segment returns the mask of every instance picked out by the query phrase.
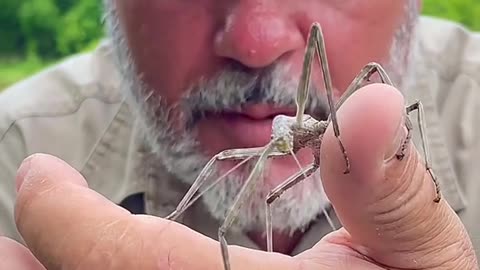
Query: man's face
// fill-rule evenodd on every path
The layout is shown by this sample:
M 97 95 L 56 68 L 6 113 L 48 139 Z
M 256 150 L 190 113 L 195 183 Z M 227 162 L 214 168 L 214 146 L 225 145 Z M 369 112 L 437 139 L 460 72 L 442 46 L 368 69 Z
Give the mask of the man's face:
M 323 31 L 334 89 L 334 96 L 338 98 L 365 64 L 374 61 L 384 64 L 394 81 L 400 86 L 407 68 L 412 26 L 416 16 L 417 4 L 416 0 L 221 0 L 107 0 L 107 8 L 110 12 L 109 21 L 120 66 L 126 78 L 125 84 L 147 128 L 151 145 L 162 160 L 162 165 L 181 180 L 192 184 L 207 159 L 225 149 L 261 146 L 269 142 L 272 119 L 276 114 L 295 114 L 295 93 L 301 69 L 308 32 L 313 21 L 320 23 Z M 319 179 L 307 179 L 298 187 L 286 193 L 276 205 L 274 212 L 277 229 L 295 230 L 305 225 L 317 215 L 326 200 Z M 263 205 L 266 193 L 300 169 L 290 156 L 269 162 L 258 189 L 240 216 L 240 226 L 251 230 L 263 222 Z M 219 218 L 223 216 L 249 172 L 248 168 L 221 182 L 204 200 L 213 215 Z M 306 110 L 320 117 L 326 117 L 328 110 L 323 100 L 310 99 Z M 316 62 L 312 74 L 311 90 L 326 95 L 319 66 Z M 303 167 L 312 161 L 311 152 L 304 151 L 297 154 Z M 234 163 L 225 163 L 220 169 L 229 169 Z

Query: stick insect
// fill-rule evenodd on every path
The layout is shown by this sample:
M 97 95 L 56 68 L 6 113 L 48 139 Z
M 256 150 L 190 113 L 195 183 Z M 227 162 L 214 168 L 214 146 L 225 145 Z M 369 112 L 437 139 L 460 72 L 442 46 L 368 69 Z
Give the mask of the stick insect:
M 334 134 L 345 159 L 345 174 L 350 173 L 350 162 L 345 148 L 340 138 L 340 131 L 337 119 L 336 112 L 352 93 L 361 88 L 364 82 L 368 82 L 373 74 L 378 73 L 382 82 L 393 86 L 392 82 L 382 66 L 373 62 L 364 66 L 345 91 L 335 105 L 333 100 L 332 83 L 326 53 L 324 39 L 319 23 L 313 23 L 310 30 L 305 51 L 301 76 L 297 90 L 296 104 L 297 104 L 296 116 L 277 115 L 273 120 L 271 141 L 263 147 L 224 150 L 216 155 L 208 162 L 174 211 L 165 218 L 174 220 L 214 185 L 245 163 L 255 157 L 257 161 L 250 174 L 235 199 L 222 225 L 218 231 L 218 236 L 225 270 L 231 270 L 228 250 L 228 246 L 225 236 L 238 214 L 239 210 L 249 197 L 256 185 L 267 160 L 272 157 L 291 155 L 295 158 L 295 153 L 303 148 L 311 148 L 315 161 L 303 169 L 297 159 L 298 171 L 269 193 L 266 199 L 266 214 L 267 249 L 270 253 L 273 249 L 271 204 L 276 200 L 286 191 L 310 176 L 320 167 L 320 149 L 323 136 L 329 124 L 333 125 Z M 320 63 L 325 86 L 330 114 L 327 120 L 317 120 L 304 112 L 308 94 L 313 60 L 316 55 Z M 434 182 L 436 195 L 433 202 L 439 202 L 441 198 L 439 184 L 436 177 L 431 168 L 424 127 L 424 113 L 421 101 L 417 101 L 411 105 L 407 106 L 405 112 L 407 116 L 413 111 L 417 109 L 418 124 L 421 137 L 426 169 Z M 238 164 L 226 172 L 199 194 L 195 194 L 205 182 L 212 171 L 213 163 L 223 160 L 242 160 Z M 413 125 L 410 119 L 406 117 L 405 123 L 407 134 L 404 144 L 397 153 L 396 158 L 400 161 L 404 156 L 407 143 L 411 140 L 411 132 Z

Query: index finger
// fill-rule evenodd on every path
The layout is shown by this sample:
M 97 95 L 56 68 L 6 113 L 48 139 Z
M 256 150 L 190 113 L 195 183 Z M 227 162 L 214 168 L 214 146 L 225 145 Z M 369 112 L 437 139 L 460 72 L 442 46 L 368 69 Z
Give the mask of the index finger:
M 219 243 L 195 232 L 180 224 L 151 216 L 131 214 L 90 189 L 81 175 L 63 161 L 47 155 L 34 155 L 25 161 L 19 170 L 17 181 L 22 183 L 18 185 L 18 196 L 15 212 L 17 226 L 29 248 L 48 269 L 167 269 L 223 269 Z M 233 269 L 297 269 L 296 262 L 290 257 L 277 254 L 266 254 L 238 247 L 230 247 L 231 260 Z
M 4 237 L 0 236 L 0 269 L 5 269 L 42 270 L 46 270 L 36 259 L 29 250 L 19 243 L 11 239 Z

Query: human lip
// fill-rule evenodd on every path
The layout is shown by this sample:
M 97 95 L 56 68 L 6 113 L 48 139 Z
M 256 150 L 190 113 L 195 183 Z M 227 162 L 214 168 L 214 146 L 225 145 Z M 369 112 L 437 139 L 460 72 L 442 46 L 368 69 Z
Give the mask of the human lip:
M 268 143 L 271 137 L 272 122 L 274 117 L 280 114 L 292 116 L 295 114 L 295 108 L 281 107 L 265 104 L 255 104 L 242 107 L 240 110 L 236 111 L 225 112 L 208 116 L 205 120 L 209 122 L 208 126 L 214 127 L 215 131 L 222 134 L 221 137 L 225 138 L 224 142 L 210 142 L 214 144 L 222 144 L 221 148 L 225 149 L 234 148 L 238 148 L 257 147 L 262 146 Z
M 264 104 L 255 104 L 253 105 L 248 105 L 243 107 L 238 113 L 253 120 L 257 120 L 274 119 L 272 118 L 279 114 L 291 116 L 295 115 L 295 110 L 289 107 L 277 107 L 272 105 Z

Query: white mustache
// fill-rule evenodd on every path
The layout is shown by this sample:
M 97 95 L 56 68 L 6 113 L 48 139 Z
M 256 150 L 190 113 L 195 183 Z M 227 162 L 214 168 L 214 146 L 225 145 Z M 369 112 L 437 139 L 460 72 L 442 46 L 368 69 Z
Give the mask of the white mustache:
M 281 64 L 276 64 L 261 71 L 249 72 L 243 69 L 227 66 L 220 74 L 209 80 L 203 80 L 191 87 L 186 94 L 176 105 L 183 111 L 184 120 L 187 124 L 187 128 L 193 128 L 198 121 L 204 118 L 207 113 L 238 112 L 246 105 L 255 104 L 268 104 L 283 107 L 296 108 L 296 96 L 298 80 L 289 77 L 285 72 L 286 68 Z M 315 94 L 319 89 L 312 84 L 310 88 L 310 95 L 306 107 L 307 113 L 320 118 L 326 118 L 329 110 L 326 101 Z

